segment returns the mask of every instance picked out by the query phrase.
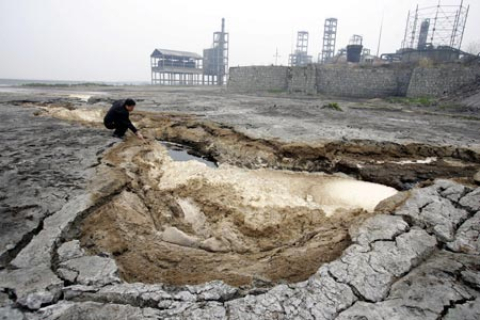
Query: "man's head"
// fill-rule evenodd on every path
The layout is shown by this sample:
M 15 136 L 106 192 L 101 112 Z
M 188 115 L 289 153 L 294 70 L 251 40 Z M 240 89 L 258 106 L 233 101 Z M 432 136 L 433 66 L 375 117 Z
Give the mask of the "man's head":
M 130 99 L 126 99 L 124 104 L 126 109 L 130 112 L 132 112 L 136 104 L 136 102 L 132 99 L 128 98 Z

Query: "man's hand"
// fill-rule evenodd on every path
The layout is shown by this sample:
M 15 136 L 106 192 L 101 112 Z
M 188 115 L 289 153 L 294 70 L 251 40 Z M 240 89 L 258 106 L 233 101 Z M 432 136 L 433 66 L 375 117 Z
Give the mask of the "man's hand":
M 146 141 L 142 134 L 138 131 L 136 133 L 137 138 L 141 140 L 142 140 L 143 143 L 146 143 Z

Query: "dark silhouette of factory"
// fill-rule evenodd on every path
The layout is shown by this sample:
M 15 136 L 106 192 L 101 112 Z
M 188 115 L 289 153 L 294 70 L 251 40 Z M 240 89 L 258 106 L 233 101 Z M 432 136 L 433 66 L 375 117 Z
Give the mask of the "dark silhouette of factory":
M 213 36 L 213 43 L 212 47 L 203 51 L 203 57 L 197 53 L 165 49 L 155 49 L 150 57 L 151 63 L 151 83 L 155 85 L 183 85 L 187 86 L 198 85 L 216 85 L 223 86 L 226 82 L 228 67 L 228 48 L 229 42 L 228 35 L 225 31 L 225 19 L 222 19 L 222 27 L 220 32 L 215 32 Z

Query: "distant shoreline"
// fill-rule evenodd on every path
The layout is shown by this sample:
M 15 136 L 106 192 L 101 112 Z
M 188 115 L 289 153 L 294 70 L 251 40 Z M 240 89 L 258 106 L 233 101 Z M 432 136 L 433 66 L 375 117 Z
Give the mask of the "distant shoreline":
M 36 87 L 60 87 L 83 86 L 126 86 L 124 85 L 133 86 L 141 86 L 150 85 L 150 82 L 146 81 L 124 81 L 126 82 L 118 81 L 79 81 L 57 80 L 42 80 L 20 79 L 0 79 L 0 86 L 13 86 Z

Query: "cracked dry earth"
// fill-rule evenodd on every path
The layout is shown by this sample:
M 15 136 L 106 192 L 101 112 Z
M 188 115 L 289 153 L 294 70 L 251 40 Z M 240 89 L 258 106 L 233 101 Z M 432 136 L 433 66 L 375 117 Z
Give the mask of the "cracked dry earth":
M 3 128 L 2 186 L 1 207 L 3 216 L 11 218 L 2 224 L 0 286 L 0 319 L 397 319 L 480 319 L 480 191 L 471 178 L 478 171 L 479 155 L 468 148 L 364 141 L 322 144 L 283 143 L 279 141 L 250 138 L 230 127 L 179 114 L 139 112 L 133 118 L 149 139 L 148 145 L 142 145 L 132 136 L 123 143 L 110 139 L 100 125 L 104 108 L 82 108 L 38 102 L 2 107 L 7 120 Z M 210 168 L 196 161 L 174 162 L 159 140 L 188 144 L 200 153 L 218 161 L 219 168 Z

